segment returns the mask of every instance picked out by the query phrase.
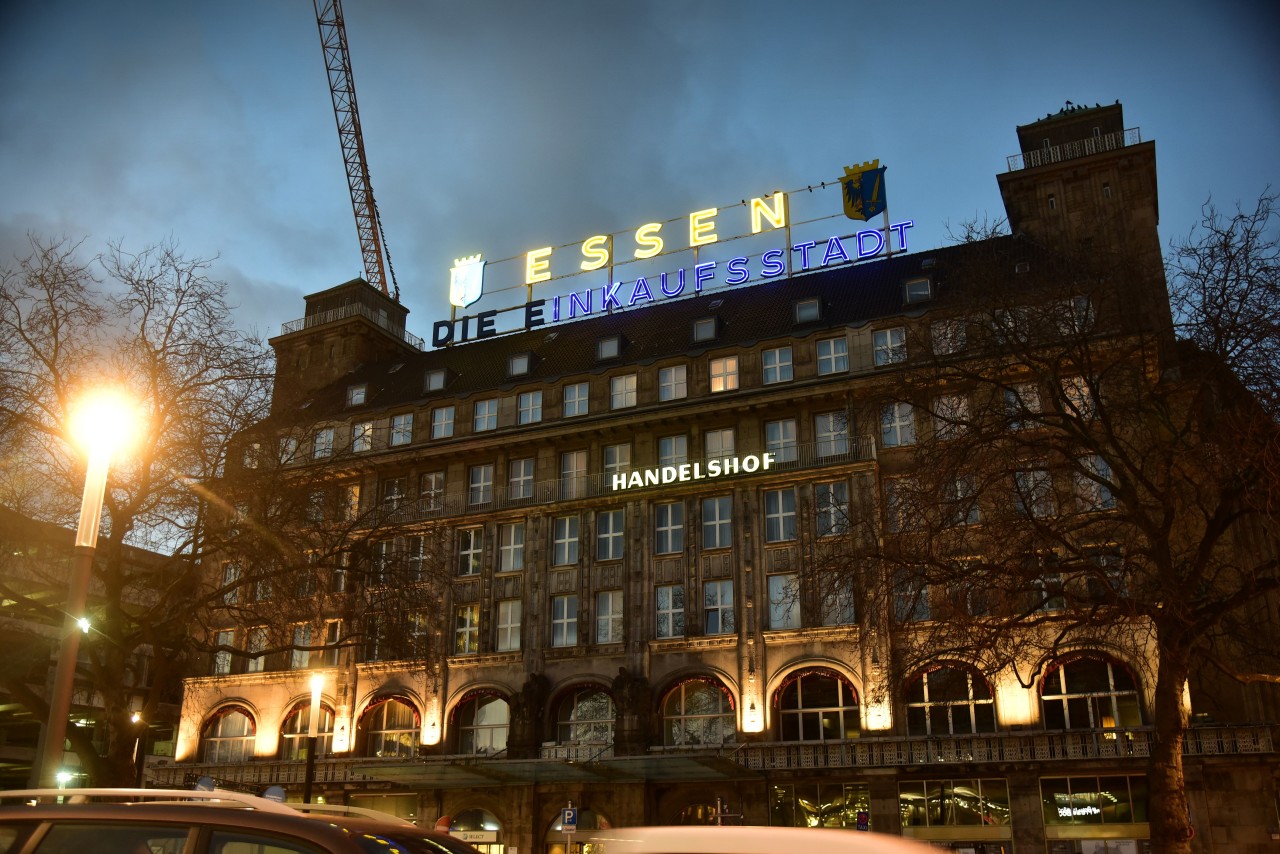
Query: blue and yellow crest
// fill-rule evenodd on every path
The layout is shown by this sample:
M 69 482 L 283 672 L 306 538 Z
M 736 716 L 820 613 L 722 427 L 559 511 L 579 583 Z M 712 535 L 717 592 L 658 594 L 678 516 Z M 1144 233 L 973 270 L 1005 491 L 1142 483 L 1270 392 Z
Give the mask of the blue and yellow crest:
M 884 211 L 887 205 L 884 183 L 884 173 L 888 167 L 880 167 L 878 159 L 853 167 L 844 167 L 845 175 L 841 180 L 844 212 L 849 218 L 864 221 Z

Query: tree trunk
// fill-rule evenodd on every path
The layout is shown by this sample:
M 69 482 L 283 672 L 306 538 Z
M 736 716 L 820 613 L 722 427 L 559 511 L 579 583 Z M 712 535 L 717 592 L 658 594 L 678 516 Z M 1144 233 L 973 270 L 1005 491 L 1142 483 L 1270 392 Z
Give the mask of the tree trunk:
M 1183 748 L 1188 720 L 1188 711 L 1182 703 L 1189 672 L 1189 652 L 1180 646 L 1162 643 L 1159 652 L 1159 664 L 1155 688 L 1153 716 L 1153 741 L 1148 764 L 1149 790 L 1149 817 L 1152 849 L 1167 854 L 1191 854 L 1191 826 L 1183 764 Z

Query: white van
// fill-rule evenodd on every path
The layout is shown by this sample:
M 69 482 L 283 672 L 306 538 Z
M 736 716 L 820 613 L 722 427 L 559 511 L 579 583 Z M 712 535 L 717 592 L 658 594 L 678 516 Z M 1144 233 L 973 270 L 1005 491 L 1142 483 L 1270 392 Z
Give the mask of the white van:
M 861 831 L 815 828 L 746 826 L 665 826 L 591 831 L 582 854 L 922 854 L 937 850 L 925 844 L 900 837 Z

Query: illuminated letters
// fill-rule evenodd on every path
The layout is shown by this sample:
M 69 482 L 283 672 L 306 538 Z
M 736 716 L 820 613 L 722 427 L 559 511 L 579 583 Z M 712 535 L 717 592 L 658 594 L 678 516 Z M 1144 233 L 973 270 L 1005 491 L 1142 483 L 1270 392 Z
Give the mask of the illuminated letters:
M 774 200 L 774 205 L 771 209 L 762 198 L 753 198 L 750 204 L 752 234 L 760 233 L 763 229 L 762 218 L 768 221 L 773 228 L 784 228 L 787 224 L 787 201 L 786 194 L 779 192 L 770 197 Z
M 526 277 L 525 284 L 531 284 L 542 281 L 546 281 L 551 278 L 550 267 L 550 256 L 554 248 L 549 246 L 527 252 L 526 260 Z
M 689 214 L 689 243 L 690 247 L 718 242 L 718 235 L 714 232 L 715 224 L 714 219 L 718 213 L 718 208 L 711 208 Z
M 583 242 L 581 250 L 585 260 L 581 262 L 580 269 L 586 271 L 598 269 L 609 263 L 610 255 L 609 243 L 610 239 L 609 235 L 596 235 Z
M 664 243 L 659 233 L 663 223 L 647 223 L 636 230 L 635 237 L 637 248 L 634 253 L 635 259 L 641 259 L 653 257 L 661 253 Z

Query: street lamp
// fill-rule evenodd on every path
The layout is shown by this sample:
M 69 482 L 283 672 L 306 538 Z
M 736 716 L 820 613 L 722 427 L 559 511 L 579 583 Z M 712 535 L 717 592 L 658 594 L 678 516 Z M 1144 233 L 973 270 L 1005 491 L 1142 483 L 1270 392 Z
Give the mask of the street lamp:
M 311 698 L 309 716 L 307 742 L 307 751 L 305 771 L 303 797 L 303 803 L 311 803 L 315 768 L 315 757 L 318 739 L 318 728 L 321 709 L 321 696 L 325 678 L 319 673 L 314 673 L 310 678 Z
M 140 422 L 134 405 L 118 392 L 104 389 L 85 397 L 71 418 L 71 433 L 77 444 L 87 452 L 88 461 L 68 590 L 65 617 L 39 768 L 40 787 L 53 788 L 59 784 L 68 718 L 70 713 L 80 636 L 86 630 L 87 620 L 85 613 L 109 465 L 112 454 L 122 449 L 135 435 Z

